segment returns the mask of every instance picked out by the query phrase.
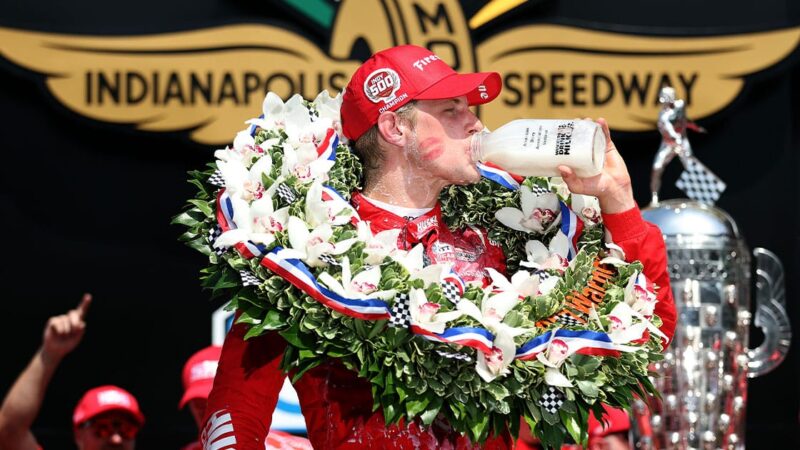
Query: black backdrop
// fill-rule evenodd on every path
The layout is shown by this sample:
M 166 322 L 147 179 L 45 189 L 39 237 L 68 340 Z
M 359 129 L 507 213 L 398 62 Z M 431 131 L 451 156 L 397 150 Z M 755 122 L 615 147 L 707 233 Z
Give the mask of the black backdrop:
M 0 278 L 2 305 L 0 391 L 6 392 L 39 344 L 45 319 L 75 306 L 84 290 L 94 294 L 87 335 L 79 348 L 65 360 L 51 385 L 34 432 L 47 449 L 73 448 L 69 426 L 72 408 L 86 388 L 111 382 L 134 392 L 149 420 L 139 439 L 140 448 L 176 448 L 192 439 L 195 430 L 188 413 L 178 411 L 181 365 L 192 352 L 210 343 L 210 313 L 217 307 L 199 287 L 198 274 L 204 258 L 175 241 L 182 230 L 168 223 L 191 193 L 184 172 L 201 167 L 211 156 L 213 148 L 196 145 L 180 134 L 140 133 L 125 127 L 94 122 L 71 113 L 51 98 L 39 76 L 0 60 L 0 196 L 2 220 Z M 785 62 L 747 78 L 747 86 L 731 106 L 700 122 L 710 134 L 691 138 L 697 155 L 730 185 L 718 204 L 737 220 L 751 247 L 762 246 L 775 251 L 785 264 L 789 309 L 796 335 L 800 334 L 800 304 L 796 274 L 800 268 L 800 235 L 798 231 L 798 170 L 800 166 L 800 53 L 797 49 Z M 1 0 L 0 26 L 75 34 L 140 34 L 184 30 L 228 23 L 269 21 L 300 30 L 325 50 L 328 36 L 278 1 L 220 0 L 109 2 L 94 0 L 21 2 Z M 622 0 L 613 2 L 544 0 L 527 4 L 474 34 L 477 42 L 495 32 L 525 22 L 554 22 L 604 30 L 663 35 L 714 35 L 766 30 L 800 25 L 800 4 L 791 0 L 763 0 L 758 3 L 725 0 L 687 1 Z M 747 444 L 749 448 L 798 448 L 798 337 L 791 353 L 779 370 L 749 383 Z M 657 132 L 613 134 L 634 177 L 637 199 L 646 204 L 649 166 L 660 139 Z M 666 172 L 664 198 L 681 196 L 672 185 L 679 172 L 677 163 Z M 465 14 L 469 18 L 485 1 L 465 1 Z

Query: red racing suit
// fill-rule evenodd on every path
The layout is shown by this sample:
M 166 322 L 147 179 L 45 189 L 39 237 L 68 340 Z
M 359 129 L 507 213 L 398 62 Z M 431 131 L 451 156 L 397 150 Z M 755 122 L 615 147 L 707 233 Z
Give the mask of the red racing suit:
M 335 361 L 329 361 L 305 373 L 295 384 L 311 444 L 317 449 L 451 449 L 455 450 L 486 449 L 506 450 L 514 446 L 508 433 L 490 439 L 481 446 L 456 433 L 445 422 L 434 422 L 433 426 L 423 429 L 414 423 L 386 426 L 381 410 L 372 411 L 373 400 L 369 383 Z M 286 342 L 275 332 L 244 341 L 245 325 L 239 324 L 233 327 L 226 338 L 207 408 L 206 426 L 201 436 L 207 449 L 262 450 L 271 424 L 271 419 L 285 375 L 279 368 Z M 452 232 L 443 222 L 439 205 L 416 219 L 403 218 L 375 206 L 358 193 L 353 193 L 352 202 L 362 220 L 368 221 L 373 233 L 391 229 L 402 229 L 398 243 L 401 248 L 409 248 L 419 242 L 423 243 L 429 263 L 453 262 L 455 270 L 467 281 L 487 281 L 483 268 L 490 267 L 505 273 L 504 257 L 501 248 L 490 242 L 483 231 L 473 228 Z M 646 276 L 661 287 L 656 310 L 664 322 L 663 330 L 670 338 L 674 329 L 675 311 L 666 270 L 666 252 L 660 230 L 643 221 L 637 208 L 623 213 L 603 216 L 615 242 L 624 249 L 629 260 L 639 259 L 644 263 Z

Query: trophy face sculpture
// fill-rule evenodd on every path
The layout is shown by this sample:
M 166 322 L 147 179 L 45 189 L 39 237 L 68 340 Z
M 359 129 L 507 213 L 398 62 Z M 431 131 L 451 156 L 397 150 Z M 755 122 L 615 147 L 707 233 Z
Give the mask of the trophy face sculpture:
M 756 349 L 750 349 L 748 341 L 751 322 L 751 258 L 749 250 L 734 221 L 729 215 L 712 204 L 724 188 L 724 184 L 689 152 L 672 148 L 673 156 L 677 154 L 686 168 L 680 180 L 693 179 L 695 184 L 677 183 L 692 199 L 658 201 L 658 189 L 665 164 L 671 159 L 664 156 L 672 144 L 663 142 L 653 165 L 653 203 L 643 211 L 644 218 L 660 227 L 666 241 L 670 278 L 678 315 L 677 330 L 663 360 L 651 369 L 660 375 L 654 381 L 662 395 L 660 400 L 650 399 L 652 412 L 648 421 L 644 402 L 634 408 L 638 426 L 634 431 L 637 448 L 680 449 L 743 449 L 747 387 L 747 379 L 764 374 L 778 366 L 785 357 L 790 344 L 791 332 L 785 305 L 783 269 L 777 257 L 768 250 L 757 248 L 752 252 L 756 263 L 756 293 L 755 325 L 761 328 L 765 336 L 764 342 Z

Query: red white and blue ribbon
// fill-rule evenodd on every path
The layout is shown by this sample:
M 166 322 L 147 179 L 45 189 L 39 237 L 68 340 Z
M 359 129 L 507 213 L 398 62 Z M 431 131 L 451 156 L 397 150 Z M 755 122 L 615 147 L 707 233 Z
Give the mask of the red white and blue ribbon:
M 516 352 L 516 358 L 522 360 L 527 360 L 534 359 L 538 353 L 546 351 L 550 343 L 553 339 L 557 338 L 565 342 L 572 353 L 595 356 L 619 356 L 619 351 L 632 351 L 638 348 L 614 344 L 609 336 L 605 333 L 585 330 L 581 331 L 560 329 L 547 332 L 523 344 Z
M 505 171 L 498 167 L 487 163 L 477 163 L 477 167 L 481 176 L 512 190 L 516 190 L 520 188 L 520 184 L 524 179 L 523 177 L 517 176 Z
M 463 327 L 450 328 L 445 329 L 443 333 L 434 333 L 412 324 L 411 331 L 432 341 L 451 343 L 474 348 L 485 353 L 491 353 L 493 347 L 494 335 L 487 330 L 481 328 Z
M 567 236 L 569 243 L 569 251 L 567 259 L 572 260 L 577 255 L 578 249 L 578 240 L 583 230 L 584 226 L 583 221 L 564 203 L 560 201 L 561 215 L 561 231 Z
M 304 263 L 298 259 L 286 256 L 287 251 L 277 245 L 261 260 L 261 265 L 267 268 L 310 296 L 330 308 L 343 314 L 353 317 L 366 320 L 388 320 L 390 316 L 390 308 L 385 301 L 377 299 L 355 299 L 342 296 L 330 290 L 318 283 L 315 277 Z
M 328 128 L 325 136 L 323 140 L 317 148 L 318 158 L 334 161 L 336 157 L 336 149 L 339 144 L 339 136 L 333 128 Z
M 218 223 L 222 232 L 234 229 L 238 229 L 233 219 L 234 213 L 232 203 L 225 189 L 221 189 L 217 196 L 217 210 L 216 214 Z M 268 249 L 262 244 L 257 244 L 250 241 L 237 243 L 233 246 L 241 255 L 247 259 L 263 256 Z
M 338 199 L 347 204 L 348 207 L 352 209 L 352 208 L 348 201 L 344 197 L 344 196 L 335 189 L 331 187 L 326 185 L 322 185 L 321 199 L 324 201 L 331 201 L 335 199 Z

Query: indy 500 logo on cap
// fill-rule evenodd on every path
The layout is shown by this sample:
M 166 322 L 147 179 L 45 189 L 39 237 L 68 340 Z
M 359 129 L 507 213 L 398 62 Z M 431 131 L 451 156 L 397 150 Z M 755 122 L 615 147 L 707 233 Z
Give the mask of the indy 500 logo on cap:
M 381 100 L 385 103 L 392 101 L 395 97 L 395 93 L 400 87 L 400 79 L 398 75 L 393 69 L 383 68 L 374 71 L 368 76 L 364 83 L 364 91 L 367 96 L 374 104 Z

